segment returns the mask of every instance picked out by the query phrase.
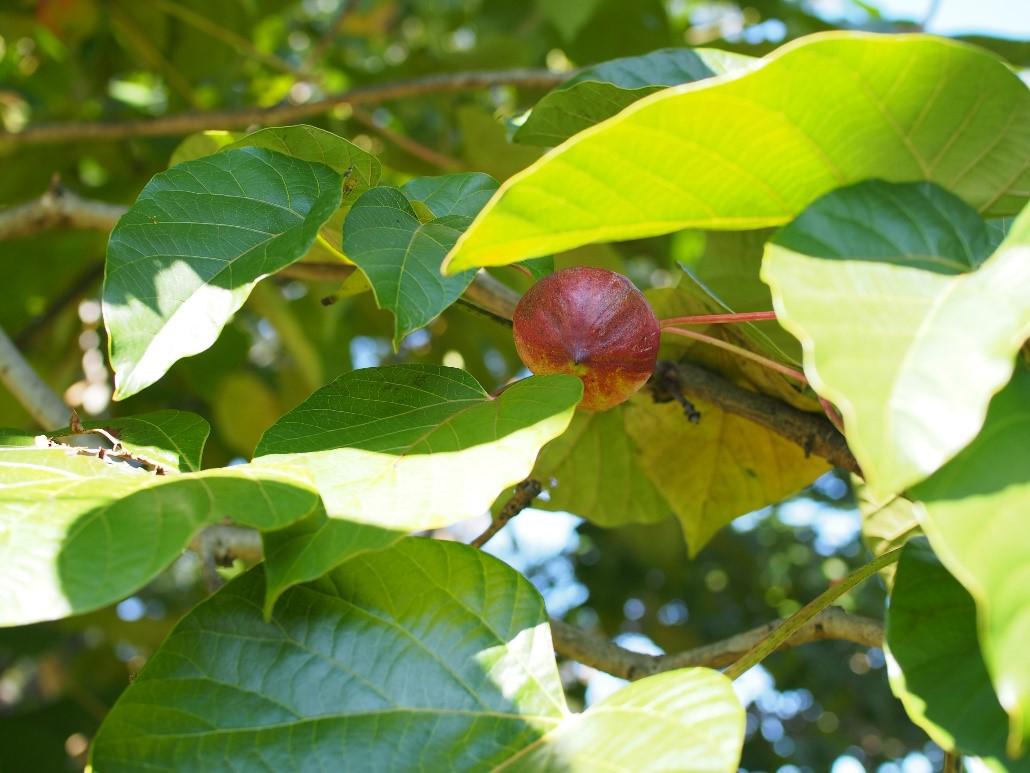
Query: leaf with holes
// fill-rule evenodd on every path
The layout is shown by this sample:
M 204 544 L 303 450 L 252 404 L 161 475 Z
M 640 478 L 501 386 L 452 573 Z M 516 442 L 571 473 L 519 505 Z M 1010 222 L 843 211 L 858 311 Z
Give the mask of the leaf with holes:
M 579 133 L 504 184 L 451 251 L 444 265 L 450 274 L 478 266 L 501 265 L 594 242 L 642 238 L 689 228 L 737 230 L 776 226 L 788 222 L 819 196 L 837 187 L 874 177 L 895 181 L 931 180 L 949 188 L 976 210 L 992 215 L 1015 214 L 1022 206 L 1030 189 L 1030 91 L 1011 68 L 987 51 L 950 40 L 925 36 L 886 36 L 835 31 L 790 42 L 746 72 L 673 87 L 640 100 L 603 123 Z
M 582 714 L 569 714 L 554 658 L 543 601 L 529 581 L 501 562 L 466 545 L 408 537 L 390 549 L 358 556 L 317 582 L 287 591 L 268 623 L 260 615 L 264 579 L 260 567 L 235 580 L 187 615 L 121 696 L 96 736 L 90 764 L 99 773 L 136 770 L 139 760 L 181 771 L 212 770 L 231 758 L 236 767 L 315 771 L 338 767 L 443 770 L 593 770 L 603 761 L 605 770 L 674 769 L 686 773 L 736 771 L 743 739 L 744 713 L 728 679 L 709 669 L 684 669 L 641 680 Z
M 895 185 L 872 181 L 836 191 L 820 199 L 768 243 L 762 277 L 771 286 L 778 319 L 805 347 L 805 372 L 814 389 L 841 409 L 849 444 L 876 499 L 898 493 L 934 472 L 972 440 L 981 427 L 991 396 L 1009 380 L 1017 350 L 1030 334 L 1030 209 L 1014 223 L 1005 241 L 994 250 L 996 235 L 977 214 L 955 197 L 930 183 Z
M 747 67 L 756 62 L 753 58 L 714 49 L 671 48 L 654 51 L 641 56 L 620 58 L 586 68 L 545 96 L 535 105 L 528 117 L 513 137 L 514 141 L 535 145 L 556 145 L 577 133 L 612 116 L 639 99 L 667 87 L 700 80 Z
M 82 428 L 88 430 L 102 430 L 104 435 L 92 431 L 75 436 L 69 428 L 52 432 L 49 436 L 60 443 L 76 446 L 111 449 L 113 445 L 110 438 L 117 442 L 119 450 L 152 464 L 161 466 L 165 471 L 180 472 L 195 472 L 200 470 L 202 452 L 210 430 L 208 422 L 196 414 L 174 410 L 163 410 L 150 413 L 109 419 L 81 422 Z
M 992 687 L 977 636 L 976 609 L 973 599 L 947 571 L 921 540 L 907 545 L 897 566 L 887 614 L 885 652 L 889 658 L 888 674 L 892 690 L 901 701 L 912 720 L 921 727 L 945 750 L 984 758 L 993 770 L 1030 771 L 1030 759 L 1008 760 L 1006 754 L 1007 718 Z
M 88 456 L 73 448 L 28 447 L 19 443 L 0 448 L 0 574 L 0 626 L 22 625 L 88 611 L 115 602 L 143 586 L 178 557 L 200 527 L 230 518 L 242 525 L 262 529 L 279 529 L 315 511 L 319 498 L 301 475 L 244 465 L 195 473 L 158 476 L 125 462 Z
M 341 176 L 323 164 L 294 158 L 262 148 L 248 147 L 224 151 L 176 166 L 154 177 L 112 232 L 108 248 L 103 298 L 104 319 L 110 339 L 110 358 L 115 372 L 116 400 L 130 396 L 158 380 L 176 360 L 206 350 L 245 300 L 256 282 L 299 259 L 313 245 L 319 229 L 341 204 Z

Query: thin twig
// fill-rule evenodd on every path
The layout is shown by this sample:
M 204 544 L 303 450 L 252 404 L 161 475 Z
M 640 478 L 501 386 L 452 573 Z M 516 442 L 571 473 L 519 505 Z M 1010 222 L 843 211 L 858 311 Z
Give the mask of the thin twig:
M 551 619 L 551 629 L 555 650 L 558 654 L 617 677 L 634 680 L 657 673 L 681 668 L 701 666 L 713 668 L 722 668 L 734 662 L 783 624 L 785 620 L 778 620 L 722 640 L 677 653 L 654 655 L 631 651 L 611 641 L 561 621 Z M 883 626 L 880 621 L 847 613 L 836 607 L 829 607 L 818 614 L 779 646 L 793 647 L 820 640 L 839 640 L 850 641 L 865 647 L 880 647 L 883 641 Z
M 542 489 L 541 483 L 535 479 L 529 478 L 516 485 L 514 494 L 494 517 L 488 527 L 478 536 L 469 543 L 471 546 L 480 548 L 484 545 L 494 536 L 513 518 L 529 506 L 540 493 Z
M 452 157 L 434 150 L 405 135 L 377 123 L 372 115 L 358 107 L 353 107 L 352 112 L 352 117 L 360 123 L 411 155 L 433 166 L 452 171 L 459 171 L 466 168 L 462 162 Z
M 759 312 L 749 312 L 714 314 L 694 315 L 668 318 L 660 320 L 660 327 L 664 328 L 681 325 L 733 324 L 746 322 L 767 321 L 775 321 L 777 317 L 774 311 L 761 311 Z
M 74 122 L 31 126 L 19 132 L 0 132 L 0 143 L 13 145 L 63 143 L 88 140 L 112 140 L 135 137 L 176 136 L 212 128 L 229 129 L 244 128 L 254 125 L 273 125 L 294 122 L 324 113 L 339 105 L 373 104 L 431 94 L 452 93 L 479 90 L 496 85 L 507 85 L 538 89 L 550 89 L 566 79 L 569 75 L 534 69 L 515 69 L 511 70 L 440 74 L 402 81 L 360 87 L 311 102 L 299 104 L 281 104 L 266 108 L 247 108 L 217 112 L 190 112 L 146 120 L 113 123 L 91 122 Z
M 699 341 L 731 352 L 739 356 L 756 362 L 767 368 L 806 385 L 809 383 L 802 372 L 751 351 L 718 338 L 687 329 L 674 327 L 664 327 L 663 332 L 669 333 Z

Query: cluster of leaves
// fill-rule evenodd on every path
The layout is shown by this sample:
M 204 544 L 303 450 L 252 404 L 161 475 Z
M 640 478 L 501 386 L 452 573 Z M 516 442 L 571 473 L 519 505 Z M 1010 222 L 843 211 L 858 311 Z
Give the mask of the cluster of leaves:
M 537 276 L 585 245 L 693 230 L 726 230 L 689 259 L 678 288 L 650 292 L 662 316 L 775 307 L 780 321 L 715 334 L 785 363 L 802 366 L 816 393 L 840 407 L 848 441 L 864 472 L 871 535 L 889 510 L 893 537 L 925 533 L 933 549 L 910 545 L 894 579 L 887 621 L 893 687 L 916 722 L 942 746 L 1013 768 L 1030 730 L 1030 664 L 1021 648 L 1030 611 L 1023 589 L 1027 533 L 1030 375 L 1020 350 L 1030 332 L 1030 217 L 1020 216 L 1030 181 L 1030 94 L 1000 60 L 977 49 L 939 40 L 839 34 L 809 38 L 761 60 L 701 50 L 665 50 L 592 68 L 545 96 L 514 135 L 515 142 L 562 145 L 503 185 L 479 172 L 380 185 L 381 161 L 340 136 L 305 125 L 186 140 L 110 235 L 102 306 L 119 399 L 159 383 L 175 362 L 210 349 L 262 280 L 301 260 L 331 260 L 357 268 L 337 294 L 370 294 L 391 316 L 394 347 L 455 304 L 480 267 L 522 263 Z M 689 426 L 678 407 L 640 395 L 607 414 L 575 413 L 581 385 L 571 377 L 529 377 L 493 396 L 467 371 L 425 363 L 349 371 L 320 387 L 263 431 L 249 463 L 201 469 L 208 424 L 194 413 L 168 410 L 85 424 L 116 437 L 115 455 L 96 433 L 4 434 L 0 458 L 0 623 L 14 626 L 96 610 L 135 592 L 167 567 L 202 526 L 227 519 L 262 530 L 266 561 L 191 610 L 112 709 L 93 745 L 96 770 L 132 769 L 141 757 L 176 769 L 207 768 L 229 757 L 248 767 L 275 765 L 286 754 L 295 767 L 327 767 L 343 753 L 403 766 L 528 769 L 659 766 L 670 759 L 676 769 L 731 770 L 738 764 L 744 715 L 725 677 L 701 668 L 650 677 L 576 716 L 565 705 L 540 596 L 517 572 L 466 546 L 404 536 L 474 518 L 528 474 L 547 482 L 545 507 L 575 512 L 604 527 L 678 520 L 694 555 L 731 519 L 789 496 L 824 473 L 828 465 L 756 424 L 701 403 L 702 423 Z M 804 410 L 819 411 L 813 394 L 728 355 L 670 344 L 664 356 L 689 358 Z

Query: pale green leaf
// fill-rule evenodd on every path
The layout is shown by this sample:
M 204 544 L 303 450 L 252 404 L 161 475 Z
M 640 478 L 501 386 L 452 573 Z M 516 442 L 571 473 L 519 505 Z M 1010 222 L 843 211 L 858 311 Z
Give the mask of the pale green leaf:
M 201 772 L 231 764 L 242 769 L 346 770 L 597 770 L 598 752 L 604 753 L 605 770 L 734 771 L 743 739 L 744 715 L 728 679 L 713 671 L 692 668 L 645 679 L 581 715 L 569 714 L 555 662 L 542 598 L 525 578 L 494 558 L 461 544 L 409 538 L 388 549 L 358 556 L 319 581 L 286 592 L 268 623 L 260 614 L 264 581 L 260 567 L 229 584 L 186 616 L 119 699 L 96 736 L 91 761 L 96 773 L 136 770 L 143 759 L 151 766 Z
M 697 424 L 690 423 L 677 403 L 656 404 L 648 394 L 638 394 L 622 405 L 603 413 L 578 416 L 568 433 L 544 448 L 534 474 L 549 486 L 550 499 L 541 506 L 573 512 L 605 527 L 637 522 L 656 522 L 674 515 L 682 526 L 691 556 L 697 554 L 718 530 L 739 516 L 781 500 L 809 484 L 828 469 L 826 462 L 816 457 L 806 457 L 802 449 L 754 423 L 697 400 L 701 418 Z
M 888 675 L 892 691 L 902 702 L 911 719 L 945 750 L 984 758 L 992 770 L 1030 771 L 1030 758 L 1015 762 L 1006 758 L 1007 718 L 992 687 L 977 637 L 976 610 L 973 599 L 943 567 L 921 540 L 907 544 L 897 567 L 886 620 L 885 651 L 888 657 Z
M 528 477 L 541 446 L 564 432 L 582 395 L 582 382 L 571 376 L 535 376 L 512 384 L 496 397 L 491 397 L 466 371 L 431 365 L 403 365 L 351 371 L 324 387 L 270 428 L 259 445 L 253 467 L 304 472 L 314 482 L 331 517 L 397 530 L 437 528 L 485 513 L 500 491 Z
M 447 175 L 435 177 L 421 177 L 410 180 L 401 187 L 401 191 L 409 201 L 423 203 L 436 218 L 452 215 L 473 217 L 479 212 L 498 187 L 497 181 L 489 175 L 477 172 Z
M 240 138 L 240 133 L 218 130 L 208 130 L 189 135 L 179 143 L 169 159 L 168 166 L 172 167 L 184 162 L 193 160 L 213 154 Z
M 482 265 L 501 265 L 594 242 L 641 238 L 688 228 L 738 230 L 783 225 L 826 191 L 875 176 L 894 181 L 929 180 L 940 183 L 982 212 L 999 215 L 1017 213 L 1030 191 L 1030 91 L 1003 61 L 979 48 L 925 35 L 887 36 L 833 31 L 787 43 L 743 75 L 731 74 L 671 88 L 642 99 L 609 120 L 580 133 L 504 184 L 451 252 L 444 266 L 451 274 Z
M 916 511 L 916 505 L 910 500 L 898 495 L 891 495 L 882 499 L 875 498 L 870 490 L 858 476 L 852 476 L 852 484 L 862 520 L 862 541 L 873 556 L 878 557 L 896 548 L 902 547 L 911 539 L 922 535 Z M 897 565 L 892 563 L 879 571 L 888 587 L 892 584 Z
M 671 48 L 654 51 L 641 56 L 620 58 L 586 68 L 541 99 L 514 136 L 514 141 L 537 145 L 556 145 L 577 133 L 612 116 L 639 99 L 667 87 L 692 82 L 746 67 L 756 61 L 751 57 L 710 49 Z
M 111 361 L 115 372 L 116 398 L 126 398 L 158 380 L 175 361 L 207 349 L 259 280 L 295 261 L 310 249 L 319 228 L 340 205 L 341 176 L 329 167 L 260 148 L 245 148 L 225 151 L 179 165 L 154 177 L 113 231 L 109 242 L 103 298 L 104 319 L 110 338 Z
M 1004 243 L 985 261 L 993 242 L 986 225 L 958 199 L 930 184 L 889 185 L 881 182 L 867 182 L 826 195 L 777 235 L 767 248 L 762 277 L 770 284 L 779 321 L 801 341 L 805 350 L 805 371 L 814 390 L 841 409 L 849 445 L 877 499 L 896 493 L 931 474 L 972 440 L 982 424 L 990 397 L 1010 379 L 1015 354 L 1030 332 L 1030 209 L 1017 220 Z
M 917 513 L 936 554 L 977 601 L 981 647 L 1001 703 L 1010 716 L 1009 750 L 1026 749 L 1030 733 L 1030 661 L 1027 657 L 1027 643 L 1030 639 L 1030 536 L 1027 526 L 1030 501 L 1030 370 L 1020 365 L 1009 385 L 992 400 L 984 426 L 975 440 L 935 474 L 909 491 L 918 504 Z
M 685 773 L 726 773 L 737 770 L 743 737 L 745 715 L 726 677 L 713 670 L 694 668 L 658 674 L 631 684 L 583 713 L 568 720 L 498 770 L 534 773 L 538 771 L 590 773 L 598 771 Z
M 344 226 L 344 250 L 368 278 L 379 307 L 390 310 L 395 316 L 394 345 L 398 346 L 403 337 L 429 323 L 456 300 L 474 279 L 474 271 L 469 271 L 448 278 L 440 273 L 441 260 L 471 220 L 466 215 L 450 214 L 423 223 L 404 194 L 399 189 L 380 187 L 369 190 L 356 201 L 347 216 Z
M 117 601 L 145 584 L 173 561 L 201 527 L 230 517 L 239 524 L 262 529 L 278 529 L 314 511 L 319 499 L 302 477 L 284 472 L 241 466 L 180 475 L 159 476 L 123 462 L 99 459 L 72 448 L 0 447 L 0 626 L 20 625 L 80 613 Z

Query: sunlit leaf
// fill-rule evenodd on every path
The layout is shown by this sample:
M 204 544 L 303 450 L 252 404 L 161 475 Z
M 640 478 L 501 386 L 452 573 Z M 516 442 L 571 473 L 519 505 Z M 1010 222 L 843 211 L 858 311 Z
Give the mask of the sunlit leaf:
M 614 115 L 632 103 L 663 88 L 704 79 L 745 67 L 756 61 L 750 57 L 712 49 L 660 49 L 641 56 L 616 59 L 586 68 L 541 99 L 514 136 L 515 141 L 536 145 L 557 145 L 578 132 Z
M 690 228 L 738 230 L 780 225 L 792 219 L 817 197 L 835 188 L 873 177 L 896 181 L 930 180 L 942 184 L 980 212 L 996 215 L 1012 214 L 1020 210 L 1030 188 L 1030 172 L 1024 163 L 1030 152 L 1030 90 L 1004 62 L 979 48 L 929 36 L 886 36 L 834 31 L 789 43 L 742 75 L 729 75 L 674 87 L 642 99 L 612 119 L 581 132 L 503 185 L 450 253 L 445 266 L 452 274 L 482 265 L 501 265 L 593 242 L 632 239 Z
M 770 241 L 763 265 L 763 278 L 771 284 L 778 320 L 802 342 L 805 350 L 805 371 L 814 389 L 841 409 L 849 445 L 878 499 L 898 492 L 931 474 L 972 440 L 982 425 L 990 397 L 1010 379 L 1015 353 L 1030 334 L 1030 209 L 1016 221 L 1006 240 L 992 254 L 993 235 L 976 213 L 952 195 L 930 184 L 893 185 L 869 182 L 833 192 L 820 199 Z
M 108 249 L 103 301 L 104 318 L 110 338 L 111 361 L 115 372 L 116 398 L 129 397 L 159 379 L 176 360 L 207 349 L 259 280 L 300 258 L 312 246 L 319 228 L 340 205 L 341 176 L 322 164 L 297 159 L 261 148 L 249 147 L 224 151 L 177 166 L 154 177 L 112 233 Z

